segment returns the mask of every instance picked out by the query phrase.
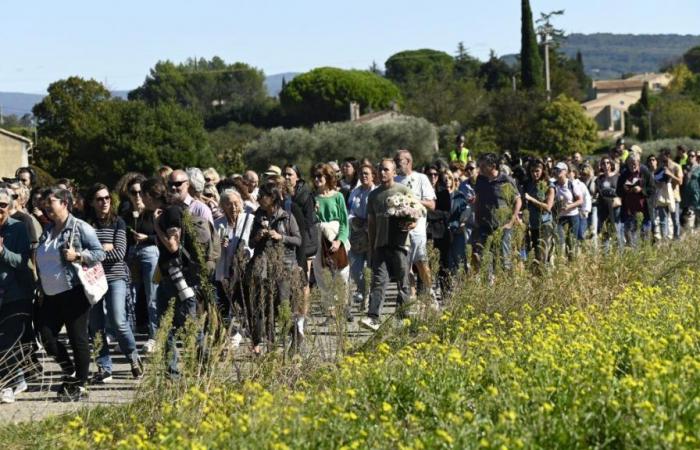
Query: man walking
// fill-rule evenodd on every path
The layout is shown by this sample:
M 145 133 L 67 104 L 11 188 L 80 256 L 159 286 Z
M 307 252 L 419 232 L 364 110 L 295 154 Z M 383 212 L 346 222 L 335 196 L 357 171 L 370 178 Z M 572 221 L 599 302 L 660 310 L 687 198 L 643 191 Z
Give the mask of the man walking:
M 413 161 L 411 153 L 406 150 L 399 150 L 396 154 L 394 159 L 398 173 L 395 179 L 396 182 L 404 185 L 410 189 L 413 194 L 427 210 L 434 210 L 436 197 L 435 191 L 428 177 L 424 174 L 413 171 Z M 417 221 L 415 228 L 410 233 L 409 268 L 416 266 L 424 290 L 430 291 L 435 301 L 435 296 L 432 290 L 432 279 L 428 261 L 427 246 L 427 218 L 422 218 Z
M 360 326 L 374 331 L 378 330 L 380 325 L 379 318 L 385 297 L 385 292 L 391 276 L 397 280 L 398 289 L 397 308 L 401 307 L 409 297 L 408 276 L 409 267 L 408 260 L 409 241 L 407 231 L 416 226 L 415 222 L 410 224 L 404 229 L 392 229 L 392 223 L 387 215 L 387 199 L 395 194 L 413 195 L 408 187 L 395 182 L 396 166 L 392 159 L 383 159 L 380 164 L 379 169 L 380 186 L 370 193 L 367 204 L 367 210 L 369 241 L 369 254 L 372 270 L 372 277 L 368 316 L 360 321 Z M 406 236 L 396 240 L 395 236 Z

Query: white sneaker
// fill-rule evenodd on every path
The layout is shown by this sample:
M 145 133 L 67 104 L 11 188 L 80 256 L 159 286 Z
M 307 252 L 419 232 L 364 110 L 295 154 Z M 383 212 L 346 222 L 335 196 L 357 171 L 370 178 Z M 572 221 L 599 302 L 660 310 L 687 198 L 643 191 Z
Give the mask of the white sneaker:
M 366 318 L 361 319 L 359 323 L 360 326 L 364 328 L 371 329 L 369 330 L 375 331 L 379 330 L 381 324 L 376 320 L 372 318 L 368 317 L 364 317 Z
M 156 348 L 156 341 L 153 339 L 148 339 L 146 343 L 143 346 L 143 352 L 150 354 L 154 352 Z
M 22 380 L 14 389 L 14 394 L 15 396 L 21 393 L 26 391 L 28 388 L 28 386 L 25 380 Z
M 231 337 L 230 340 L 230 344 L 232 348 L 238 348 L 243 338 L 241 334 L 239 332 L 235 332 L 237 333 Z
M 1 391 L 0 392 L 0 403 L 14 403 L 15 401 L 15 396 L 14 392 L 12 388 L 6 388 Z

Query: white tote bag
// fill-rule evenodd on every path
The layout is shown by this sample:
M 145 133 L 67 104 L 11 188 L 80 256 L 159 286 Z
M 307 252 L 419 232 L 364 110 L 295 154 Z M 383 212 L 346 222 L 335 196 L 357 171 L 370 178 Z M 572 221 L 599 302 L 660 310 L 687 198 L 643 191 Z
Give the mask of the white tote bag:
M 73 261 L 73 265 L 77 273 L 85 294 L 90 304 L 93 305 L 102 299 L 108 290 L 108 284 L 102 264 L 98 262 L 91 266 L 87 266 Z M 68 247 L 73 248 L 73 239 L 78 221 L 75 219 Z

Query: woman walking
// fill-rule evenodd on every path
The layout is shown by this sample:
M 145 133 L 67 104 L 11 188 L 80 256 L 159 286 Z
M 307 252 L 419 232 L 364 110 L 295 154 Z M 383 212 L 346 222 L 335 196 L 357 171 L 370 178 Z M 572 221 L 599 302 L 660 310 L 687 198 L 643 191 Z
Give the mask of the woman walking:
M 353 318 L 350 308 L 347 304 L 349 273 L 349 267 L 347 259 L 347 252 L 350 248 L 349 243 L 349 231 L 347 210 L 344 197 L 336 188 L 337 182 L 334 171 L 329 164 L 320 163 L 313 167 L 314 185 L 316 189 L 317 217 L 319 224 L 319 248 L 313 263 L 315 278 L 320 290 L 326 297 L 325 301 L 329 312 L 329 319 L 335 316 L 335 306 L 343 306 L 347 322 L 352 322 Z M 333 295 L 331 281 L 339 276 L 343 287 L 343 292 L 339 293 L 342 298 L 337 298 L 338 292 Z
M 40 314 L 40 332 L 43 344 L 48 354 L 54 357 L 64 372 L 64 382 L 59 391 L 59 400 L 68 401 L 77 401 L 88 395 L 85 386 L 88 380 L 90 356 L 88 334 L 88 321 L 90 306 L 78 277 L 76 265 L 91 266 L 105 259 L 105 253 L 93 228 L 88 224 L 72 215 L 69 208 L 73 206 L 73 196 L 67 189 L 49 188 L 42 193 L 45 214 L 51 221 L 40 239 L 36 254 L 37 265 L 43 298 Z M 65 325 L 73 354 L 72 361 L 65 347 L 58 339 L 59 332 Z
M 116 214 L 112 207 L 110 190 L 105 185 L 97 183 L 89 191 L 87 197 L 86 219 L 93 227 L 105 253 L 103 266 L 108 283 L 108 290 L 106 295 L 91 308 L 89 328 L 93 340 L 99 332 L 102 340 L 97 359 L 98 372 L 92 379 L 92 384 L 103 384 L 112 380 L 112 365 L 107 338 L 108 333 L 116 338 L 123 353 L 130 364 L 133 377 L 138 378 L 143 374 L 143 366 L 137 351 L 135 339 L 127 320 L 127 307 L 126 303 L 128 270 L 125 260 L 127 246 L 126 225 L 123 219 Z

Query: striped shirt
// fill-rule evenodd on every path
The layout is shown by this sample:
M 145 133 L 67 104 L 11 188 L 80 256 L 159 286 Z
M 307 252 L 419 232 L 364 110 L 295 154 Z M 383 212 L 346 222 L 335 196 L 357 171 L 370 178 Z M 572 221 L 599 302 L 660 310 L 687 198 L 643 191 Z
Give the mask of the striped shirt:
M 106 256 L 102 264 L 106 275 L 107 281 L 128 280 L 128 269 L 125 261 L 125 257 L 127 249 L 126 224 L 122 218 L 117 217 L 115 222 L 111 224 L 106 224 L 96 223 L 94 227 L 100 244 L 113 244 L 113 250 L 106 252 Z

